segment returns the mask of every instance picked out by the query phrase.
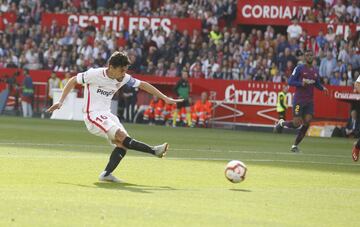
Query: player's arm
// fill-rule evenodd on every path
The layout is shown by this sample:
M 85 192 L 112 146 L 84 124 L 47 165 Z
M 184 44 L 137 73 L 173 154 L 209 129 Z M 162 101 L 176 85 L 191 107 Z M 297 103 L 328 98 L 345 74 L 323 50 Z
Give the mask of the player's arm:
M 315 82 L 314 86 L 318 89 L 325 92 L 326 95 L 328 95 L 328 89 L 324 86 L 321 84 L 320 79 L 318 76 L 315 81 Z
M 170 98 L 165 95 L 160 91 L 156 88 L 147 82 L 143 81 L 141 81 L 139 87 L 141 89 L 145 91 L 150 94 L 154 95 L 163 100 L 167 103 L 172 104 L 173 104 L 184 101 L 182 100 L 184 99 L 174 99 Z
M 60 109 L 63 103 L 67 96 L 70 92 L 76 86 L 77 82 L 76 76 L 73 76 L 67 83 L 64 88 L 62 92 L 60 100 L 56 103 L 52 105 L 48 110 L 47 108 L 47 112 L 51 112 L 50 113 L 57 109 Z
M 303 87 L 305 85 L 304 81 L 301 81 L 300 78 L 300 72 L 301 66 L 299 65 L 297 66 L 296 66 L 288 80 L 288 84 L 291 86 L 299 87 Z
M 322 85 L 319 78 L 317 78 L 314 85 L 316 88 L 322 91 L 323 91 L 327 88 L 326 87 Z
M 328 89 L 323 85 L 321 83 L 319 75 L 318 77 L 317 75 L 315 81 L 314 85 L 316 88 L 324 92 L 326 96 L 327 94 L 328 96 L 329 92 Z

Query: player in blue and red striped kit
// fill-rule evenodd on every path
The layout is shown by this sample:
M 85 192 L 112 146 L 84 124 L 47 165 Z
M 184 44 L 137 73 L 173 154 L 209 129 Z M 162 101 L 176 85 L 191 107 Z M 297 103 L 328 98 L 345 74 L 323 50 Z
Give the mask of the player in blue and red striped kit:
M 360 146 L 360 137 L 355 143 L 352 150 L 352 157 L 353 161 L 357 161 L 359 160 Z M 356 92 L 360 93 L 360 76 L 359 76 L 356 81 L 354 85 Z
M 308 129 L 314 113 L 314 87 L 327 93 L 328 93 L 327 87 L 322 86 L 320 82 L 318 70 L 312 66 L 313 60 L 313 53 L 310 49 L 305 52 L 305 64 L 300 64 L 296 66 L 293 72 L 288 81 L 288 85 L 296 87 L 295 93 L 293 101 L 293 121 L 285 121 L 282 119 L 279 120 L 275 126 L 277 131 L 284 127 L 296 129 L 300 127 L 294 144 L 291 148 L 291 152 L 299 152 L 298 144 L 300 143 L 305 136 Z

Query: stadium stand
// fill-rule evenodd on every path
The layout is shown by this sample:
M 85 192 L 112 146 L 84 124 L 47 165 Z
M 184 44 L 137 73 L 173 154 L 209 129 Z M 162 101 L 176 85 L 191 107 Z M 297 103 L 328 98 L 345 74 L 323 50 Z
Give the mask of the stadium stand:
M 301 57 L 301 52 L 306 48 L 313 48 L 317 56 L 315 64 L 326 73 L 320 74 L 325 84 L 349 86 L 359 74 L 360 62 L 359 48 L 360 42 L 358 34 L 350 34 L 346 42 L 341 35 L 337 35 L 330 29 L 325 35 L 321 30 L 317 37 L 308 36 L 306 29 L 295 29 L 291 31 L 300 33 L 293 35 L 289 33 L 289 38 L 275 31 L 274 27 L 268 26 L 266 31 L 254 28 L 250 32 L 246 32 L 235 26 L 230 26 L 236 17 L 236 1 L 231 0 L 215 1 L 173 1 L 169 0 L 163 1 L 110 1 L 103 0 L 93 1 L 2 1 L 0 8 L 2 13 L 11 12 L 16 13 L 16 23 L 5 23 L 4 31 L 0 36 L 0 67 L 18 67 L 28 69 L 47 69 L 57 71 L 82 71 L 90 67 L 104 66 L 105 61 L 114 50 L 127 50 L 134 63 L 131 69 L 134 73 L 147 74 L 156 74 L 167 77 L 178 76 L 183 69 L 189 70 L 192 77 L 199 78 L 230 79 L 280 82 L 286 80 L 296 63 Z M 176 17 L 183 18 L 187 17 L 202 19 L 202 30 L 191 33 L 187 31 L 180 32 L 174 29 L 168 33 L 162 29 L 152 30 L 148 27 L 142 31 L 138 29 L 131 33 L 125 29 L 119 32 L 104 28 L 96 29 L 91 26 L 80 28 L 76 23 L 70 22 L 68 26 L 58 26 L 55 20 L 50 28 L 45 28 L 40 25 L 42 12 L 69 13 L 95 13 L 101 15 L 131 15 Z M 304 15 L 299 14 L 296 19 L 300 22 L 359 23 L 359 1 L 347 1 L 315 0 L 313 8 Z M 288 27 L 294 28 L 293 24 Z

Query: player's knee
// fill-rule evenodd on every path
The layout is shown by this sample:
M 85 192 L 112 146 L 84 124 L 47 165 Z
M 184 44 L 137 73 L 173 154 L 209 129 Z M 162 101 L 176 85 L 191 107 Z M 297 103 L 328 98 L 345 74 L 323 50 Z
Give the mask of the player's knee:
M 127 148 L 122 144 L 123 143 L 116 140 L 112 140 L 112 143 L 118 148 L 124 149 L 126 152 Z
M 312 117 L 313 116 L 309 115 L 305 117 L 304 124 L 310 124 L 311 120 L 312 122 Z
M 301 124 L 302 123 L 300 119 L 295 119 L 294 118 L 293 123 L 295 127 L 299 127 Z
M 124 139 L 128 136 L 127 133 L 124 132 L 119 129 L 116 131 L 115 137 L 115 141 L 118 142 L 116 143 L 118 146 L 118 143 L 121 144 L 121 146 L 122 146 Z
M 304 121 L 303 125 L 307 127 L 311 126 L 310 125 L 310 121 Z

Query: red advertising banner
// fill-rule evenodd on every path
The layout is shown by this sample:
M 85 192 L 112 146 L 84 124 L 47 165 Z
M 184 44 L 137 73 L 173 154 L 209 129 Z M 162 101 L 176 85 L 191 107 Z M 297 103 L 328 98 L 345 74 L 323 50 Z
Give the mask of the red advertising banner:
M 311 9 L 313 1 L 307 0 L 247 0 L 238 0 L 237 7 L 237 20 L 238 24 L 263 25 L 286 25 L 290 24 L 291 18 L 298 14 L 301 9 L 303 14 L 305 14 L 307 10 Z
M 238 24 L 261 25 L 272 25 L 287 26 L 291 24 L 291 18 L 295 16 L 302 11 L 303 16 L 307 10 L 311 9 L 312 5 L 312 1 L 304 0 L 280 0 L 282 1 L 274 0 L 238 0 L 238 4 L 237 19 Z M 356 32 L 360 30 L 360 25 L 351 23 L 352 24 L 338 24 L 316 23 L 300 23 L 301 27 L 307 31 L 309 35 L 314 36 L 318 35 L 319 31 L 323 31 L 324 35 L 327 33 L 329 27 L 332 27 L 334 32 L 338 34 L 344 35 L 345 39 L 351 34 L 355 34 Z
M 198 97 L 201 92 L 207 91 L 214 100 L 214 107 L 215 105 L 213 120 L 224 123 L 233 124 L 260 125 L 273 125 L 278 117 L 276 112 L 277 94 L 282 88 L 282 84 L 266 82 L 240 81 L 222 80 L 190 79 L 192 97 Z M 315 89 L 315 98 L 314 102 L 315 114 L 315 118 L 326 120 L 346 120 L 349 116 L 350 104 L 339 99 L 339 93 L 352 93 L 353 87 L 327 86 L 329 90 L 329 96 L 324 95 L 321 91 Z M 162 91 L 168 90 L 167 94 L 171 91 L 178 78 L 173 78 L 146 76 L 138 75 L 137 78 L 144 80 L 161 87 Z M 288 106 L 292 107 L 292 100 L 295 88 L 291 88 L 287 96 Z M 292 108 L 287 108 L 287 115 L 289 119 L 292 115 Z
M 67 26 L 71 20 L 83 27 L 93 24 L 98 28 L 104 26 L 107 28 L 111 28 L 112 30 L 119 31 L 126 29 L 131 33 L 134 29 L 138 28 L 143 31 L 145 24 L 149 24 L 153 30 L 154 30 L 160 27 L 164 29 L 168 34 L 175 25 L 179 31 L 188 30 L 191 35 L 194 29 L 201 30 L 201 20 L 194 19 L 188 18 L 176 18 L 154 17 L 128 16 L 125 15 L 119 16 L 87 15 L 71 14 L 61 14 L 43 13 L 42 16 L 41 25 L 47 27 L 51 26 L 52 21 L 57 21 L 58 25 L 63 26 Z
M 360 99 L 360 95 L 359 93 L 355 93 L 343 91 L 337 91 L 334 93 L 334 97 L 337 99 L 344 100 L 359 101 Z
M 220 122 L 229 124 L 262 125 L 273 125 L 275 120 L 277 120 L 276 106 L 277 100 L 277 94 L 282 88 L 282 84 L 277 83 L 245 81 L 193 79 L 190 79 L 191 89 L 191 96 L 196 100 L 200 95 L 204 91 L 208 92 L 213 100 L 214 112 L 213 120 Z M 328 96 L 315 89 L 315 98 L 314 102 L 315 112 L 315 118 L 326 120 L 345 120 L 349 117 L 350 105 L 349 101 L 355 101 L 359 99 L 359 95 L 352 93 L 353 87 L 327 86 L 330 95 Z M 166 94 L 173 95 L 173 88 L 179 78 L 171 78 L 145 75 L 135 75 L 136 78 L 146 81 L 154 85 Z M 34 82 L 46 82 L 50 76 L 51 71 L 41 70 L 31 70 L 30 73 Z M 4 76 L 12 76 L 18 70 L 14 69 L 0 69 L 0 81 L 3 79 L 2 83 L 0 82 L 0 91 L 5 87 Z M 292 87 L 287 95 L 288 106 L 291 107 L 294 90 Z M 44 95 L 46 91 L 43 86 L 37 95 Z M 287 113 L 288 118 L 292 117 L 291 110 L 293 108 L 288 108 Z M 20 75 L 17 79 L 20 84 L 23 78 L 22 73 L 20 69 Z M 63 73 L 59 73 L 59 77 L 63 78 Z M 142 105 L 148 103 L 138 103 Z
M 228 122 L 229 121 L 238 124 L 265 125 L 273 125 L 278 118 L 276 110 L 277 96 L 278 92 L 283 88 L 281 84 L 255 82 L 231 82 L 229 83 L 225 83 L 226 88 L 219 88 L 219 96 L 217 96 L 219 108 L 215 115 L 215 120 Z M 350 104 L 339 100 L 335 98 L 335 93 L 342 91 L 351 91 L 351 88 L 341 87 L 329 87 L 331 96 L 326 96 L 320 91 L 316 89 L 314 103 L 315 113 L 314 117 L 319 119 L 330 120 L 336 119 L 338 120 L 345 119 L 349 116 Z M 287 106 L 292 107 L 293 96 L 295 89 L 292 87 L 287 95 Z M 291 118 L 293 109 L 288 107 L 287 114 L 288 118 Z M 214 83 L 211 88 L 216 87 Z

